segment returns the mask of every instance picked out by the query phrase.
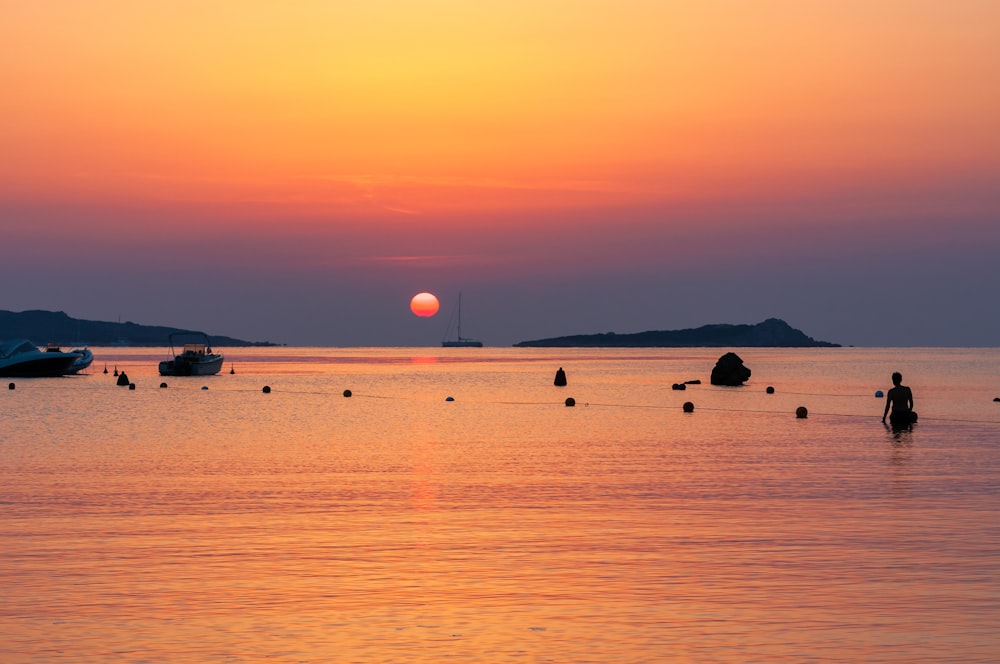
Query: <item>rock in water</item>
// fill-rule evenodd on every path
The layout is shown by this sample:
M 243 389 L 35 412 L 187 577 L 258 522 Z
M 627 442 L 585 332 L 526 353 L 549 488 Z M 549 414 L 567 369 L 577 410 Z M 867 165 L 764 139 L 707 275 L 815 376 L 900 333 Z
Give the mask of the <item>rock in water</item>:
M 712 371 L 711 376 L 711 384 L 725 386 L 740 386 L 751 377 L 751 370 L 744 366 L 742 359 L 736 354 L 732 352 L 729 352 L 720 357 Z

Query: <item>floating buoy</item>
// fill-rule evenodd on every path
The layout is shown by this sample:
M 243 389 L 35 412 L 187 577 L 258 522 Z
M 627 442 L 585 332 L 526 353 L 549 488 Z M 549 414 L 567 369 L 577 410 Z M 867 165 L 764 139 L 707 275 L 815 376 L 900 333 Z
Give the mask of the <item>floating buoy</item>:
M 883 398 L 884 395 L 882 390 L 876 390 L 875 395 L 876 398 Z
M 686 390 L 686 384 L 682 383 L 676 383 L 672 384 L 672 389 L 675 390 L 681 391 Z
M 554 385 L 561 387 L 567 385 L 567 378 L 565 372 L 561 366 L 557 371 L 555 375 L 554 381 Z
M 444 400 L 447 402 L 452 402 L 456 399 L 453 398 L 455 397 L 449 396 Z
M 13 382 L 9 383 L 8 388 L 10 390 L 14 390 L 15 388 L 15 384 L 16 383 Z
M 345 389 L 343 392 L 343 397 L 348 398 L 352 397 L 352 391 L 349 389 Z
M 803 419 L 807 418 L 808 414 L 807 409 L 803 406 L 801 406 L 796 409 L 795 413 L 797 419 Z
M 688 401 L 683 404 L 683 412 L 688 413 L 692 413 L 694 410 L 694 405 L 692 402 Z
M 769 394 L 773 394 L 774 392 L 775 391 L 773 386 L 768 386 L 766 389 L 766 393 Z
M 108 374 L 109 373 L 107 368 L 106 364 L 105 364 L 103 372 L 104 374 Z
M 231 369 L 229 373 L 230 373 L 231 375 L 236 373 L 235 372 L 233 365 L 231 365 Z
M 1000 402 L 1000 397 L 997 397 L 992 400 L 995 402 Z M 12 386 L 14 385 L 12 384 L 11 384 Z M 10 388 L 13 389 L 13 388 L 14 387 Z
M 271 390 L 270 386 L 265 385 L 262 389 L 262 392 L 266 394 L 268 394 L 272 391 Z
M 203 386 L 202 385 L 201 390 L 206 391 L 209 389 L 208 386 Z
M 115 376 L 119 376 L 119 373 L 116 366 L 115 366 L 113 374 Z
M 691 380 L 685 381 L 685 384 L 692 385 L 700 385 L 702 380 L 698 379 L 693 379 L 695 380 Z
M 167 388 L 168 386 L 169 385 L 165 382 L 161 382 L 159 386 L 161 388 Z
M 571 397 L 568 397 L 565 401 L 565 406 L 568 407 L 574 407 L 576 404 L 575 399 Z
M 130 391 L 131 390 L 135 390 L 136 386 L 135 383 L 129 383 L 128 387 Z
M 120 386 L 127 386 L 130 382 L 126 373 L 123 370 L 119 375 L 116 369 L 116 375 L 118 376 L 117 385 Z

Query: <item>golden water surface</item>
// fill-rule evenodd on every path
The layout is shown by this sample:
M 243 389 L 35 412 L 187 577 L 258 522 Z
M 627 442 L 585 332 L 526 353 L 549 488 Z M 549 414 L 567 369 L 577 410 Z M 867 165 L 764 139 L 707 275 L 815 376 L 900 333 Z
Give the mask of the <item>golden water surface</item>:
M 737 349 L 754 374 L 741 389 L 707 384 L 718 349 L 566 350 L 480 349 L 231 349 L 222 374 L 205 378 L 161 378 L 155 374 L 163 349 L 97 349 L 90 375 L 55 379 L 3 379 L 0 412 L 0 662 L 983 662 L 1000 661 L 1000 402 L 1000 352 L 993 350 Z M 910 432 L 892 433 L 879 423 L 884 402 L 873 395 L 897 368 L 914 391 L 921 420 Z M 136 389 L 117 386 L 103 364 L 127 371 Z M 568 387 L 551 385 L 559 365 L 568 373 Z M 701 379 L 681 392 L 672 383 Z

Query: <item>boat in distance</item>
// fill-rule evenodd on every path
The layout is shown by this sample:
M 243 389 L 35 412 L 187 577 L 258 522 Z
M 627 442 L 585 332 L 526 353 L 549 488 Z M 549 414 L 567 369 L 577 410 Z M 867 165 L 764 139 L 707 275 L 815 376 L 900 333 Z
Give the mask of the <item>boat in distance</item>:
M 202 341 L 184 344 L 180 353 L 174 355 L 174 336 L 191 336 L 191 333 L 169 334 L 170 352 L 174 359 L 160 361 L 158 369 L 161 376 L 205 376 L 217 374 L 222 368 L 225 356 L 212 350 L 207 335 L 201 334 Z
M 13 339 L 0 343 L 0 376 L 7 377 L 58 377 L 72 372 L 71 367 L 82 358 L 79 353 L 56 351 L 49 352 L 44 351 L 27 339 Z
M 461 337 L 461 294 L 459 292 L 457 308 L 457 326 L 455 339 L 446 339 L 442 341 L 442 347 L 483 347 L 483 343 L 478 340 Z M 450 331 L 450 322 L 448 328 Z

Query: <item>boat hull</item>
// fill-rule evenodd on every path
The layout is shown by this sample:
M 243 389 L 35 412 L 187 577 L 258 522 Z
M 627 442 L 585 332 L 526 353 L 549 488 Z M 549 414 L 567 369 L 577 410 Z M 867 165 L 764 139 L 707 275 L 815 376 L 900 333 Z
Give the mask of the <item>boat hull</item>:
M 442 346 L 447 348 L 450 347 L 483 347 L 483 343 L 481 341 L 471 340 L 460 340 L 458 341 L 443 341 Z
M 77 356 L 67 357 L 44 357 L 7 363 L 0 362 L 0 377 L 55 377 L 64 375 L 69 372 L 69 368 L 76 360 Z
M 160 362 L 158 368 L 160 376 L 205 376 L 218 374 L 222 367 L 225 359 L 221 356 L 215 357 L 210 357 L 197 361 L 190 361 L 182 359 L 178 357 L 173 360 L 165 360 Z

